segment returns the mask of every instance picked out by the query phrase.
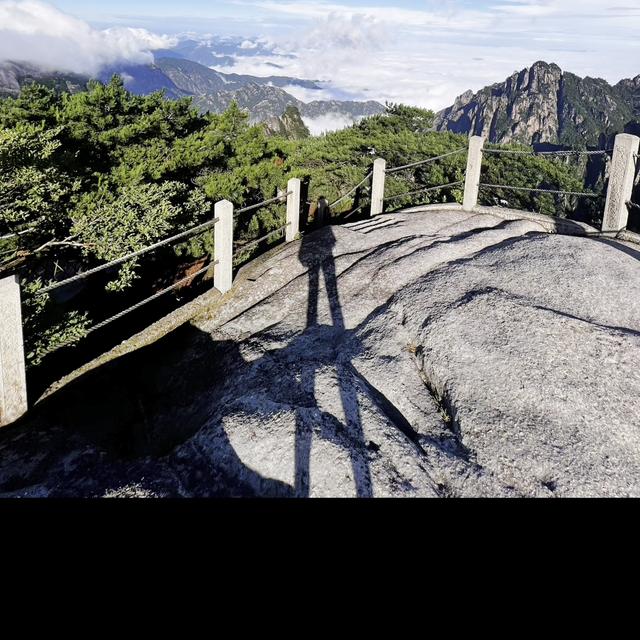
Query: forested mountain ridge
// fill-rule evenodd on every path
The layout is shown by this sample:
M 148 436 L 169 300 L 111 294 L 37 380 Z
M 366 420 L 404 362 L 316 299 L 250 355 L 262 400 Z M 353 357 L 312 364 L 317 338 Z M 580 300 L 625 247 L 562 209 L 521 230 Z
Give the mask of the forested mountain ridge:
M 353 101 L 319 100 L 306 103 L 296 98 L 280 87 L 295 83 L 304 86 L 305 82 L 285 77 L 269 77 L 261 78 L 222 73 L 188 60 L 165 58 L 156 61 L 156 67 L 162 71 L 183 94 L 193 96 L 196 105 L 203 111 L 223 112 L 234 100 L 240 108 L 248 110 L 251 122 L 262 122 L 281 115 L 291 106 L 296 107 L 303 117 L 317 118 L 330 113 L 355 119 L 384 112 L 384 106 L 374 101 L 361 102 Z M 314 83 L 308 82 L 308 88 L 320 90 Z
M 457 98 L 453 105 L 437 114 L 435 125 L 437 130 L 483 136 L 493 143 L 551 144 L 572 147 L 600 146 L 606 144 L 615 134 L 623 132 L 637 132 L 640 128 L 640 77 L 622 81 L 613 86 L 604 80 L 590 77 L 583 78 L 563 71 L 558 65 L 538 62 L 528 68 L 515 73 L 504 82 L 489 86 L 476 93 L 469 91 Z
M 155 66 L 162 70 L 165 74 L 192 94 L 203 93 L 224 89 L 240 88 L 249 84 L 276 86 L 281 88 L 289 86 L 296 86 L 312 90 L 320 90 L 318 84 L 312 81 L 285 76 L 270 76 L 260 77 L 256 76 L 224 73 L 190 60 L 178 58 L 164 57 L 156 57 Z M 184 86 L 187 82 L 191 84 Z
M 57 91 L 63 91 L 74 93 L 84 90 L 89 79 L 85 76 L 76 74 L 45 71 L 33 65 L 24 63 L 0 62 L 0 97 L 18 96 L 25 85 L 34 83 L 47 86 Z
M 316 84 L 310 81 L 280 76 L 260 77 L 223 73 L 186 59 L 159 57 L 153 65 L 124 65 L 103 69 L 96 78 L 106 84 L 114 74 L 122 77 L 127 89 L 135 94 L 144 96 L 162 90 L 168 98 L 193 97 L 197 107 L 203 112 L 222 113 L 234 100 L 239 107 L 248 111 L 251 122 L 262 122 L 282 115 L 290 105 L 296 107 L 304 117 L 316 118 L 328 115 L 342 117 L 354 122 L 363 117 L 384 112 L 384 106 L 374 101 L 359 102 L 354 101 L 318 100 L 306 103 L 296 98 L 281 87 L 298 86 L 310 90 L 321 90 Z M 86 89 L 91 77 L 44 71 L 32 66 L 14 62 L 0 63 L 0 96 L 17 96 L 24 85 L 36 82 L 58 90 L 73 93 Z

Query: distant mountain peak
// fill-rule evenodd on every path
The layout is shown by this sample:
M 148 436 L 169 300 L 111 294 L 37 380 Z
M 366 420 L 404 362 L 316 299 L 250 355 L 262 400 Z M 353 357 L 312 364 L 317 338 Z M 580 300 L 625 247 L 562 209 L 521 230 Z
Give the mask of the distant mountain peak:
M 453 105 L 437 114 L 435 125 L 437 130 L 483 136 L 493 143 L 551 144 L 582 147 L 599 145 L 605 139 L 619 132 L 637 130 L 640 113 L 640 75 L 632 80 L 624 80 L 614 86 L 599 78 L 583 78 L 564 71 L 555 63 L 538 61 L 529 67 L 515 72 L 503 82 L 494 84 L 475 93 L 468 91 L 457 98 Z
M 305 124 L 297 107 L 290 105 L 286 109 L 282 116 L 270 118 L 263 123 L 266 131 L 268 135 L 276 135 L 290 139 L 300 139 L 309 137 L 311 135 L 309 130 Z

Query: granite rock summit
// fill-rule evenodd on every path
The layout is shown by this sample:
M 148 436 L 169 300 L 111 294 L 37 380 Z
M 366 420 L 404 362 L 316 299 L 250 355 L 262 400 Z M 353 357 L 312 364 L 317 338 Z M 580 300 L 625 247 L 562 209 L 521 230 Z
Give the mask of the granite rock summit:
M 0 496 L 629 496 L 640 492 L 640 250 L 619 241 L 550 235 L 535 217 L 510 219 L 458 210 L 413 211 L 316 231 L 271 253 L 242 271 L 231 294 L 203 301 L 193 319 L 146 348 L 137 349 L 83 373 L 40 402 L 21 422 L 0 432 Z

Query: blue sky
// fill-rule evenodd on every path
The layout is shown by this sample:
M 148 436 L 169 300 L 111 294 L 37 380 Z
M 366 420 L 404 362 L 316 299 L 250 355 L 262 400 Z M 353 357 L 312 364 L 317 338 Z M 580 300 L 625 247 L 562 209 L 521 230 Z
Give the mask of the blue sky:
M 315 79 L 358 97 L 406 102 L 434 108 L 444 107 L 465 90 L 482 88 L 540 59 L 558 63 L 562 68 L 583 75 L 603 77 L 612 82 L 640 74 L 640 0 L 328 0 L 175 0 L 90 2 L 86 0 L 54 0 L 47 5 L 34 0 L 0 0 L 0 58 L 19 49 L 29 55 L 64 61 L 72 66 L 89 68 L 124 54 L 139 62 L 147 59 L 145 51 L 167 43 L 160 37 L 186 33 L 222 35 L 234 34 L 247 39 L 247 48 L 258 39 L 270 49 L 272 55 L 240 56 L 221 70 L 268 75 L 273 72 L 273 64 L 281 65 L 283 74 Z M 75 21 L 56 13 L 58 9 L 76 17 Z M 150 32 L 131 31 L 130 27 Z M 103 31 L 116 26 L 117 31 Z

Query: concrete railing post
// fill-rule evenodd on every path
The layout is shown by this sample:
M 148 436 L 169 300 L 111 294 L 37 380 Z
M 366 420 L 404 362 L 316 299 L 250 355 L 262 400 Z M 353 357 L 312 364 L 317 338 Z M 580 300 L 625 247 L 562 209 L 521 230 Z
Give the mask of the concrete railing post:
M 619 232 L 627 227 L 628 219 L 628 211 L 627 202 L 631 199 L 634 186 L 636 159 L 640 145 L 640 137 L 628 134 L 620 134 L 615 137 L 615 142 L 602 228 L 602 232 Z
M 228 292 L 232 287 L 233 279 L 233 241 L 234 211 L 233 204 L 226 199 L 215 204 L 215 217 L 219 219 L 215 227 L 214 235 L 215 255 L 216 264 L 214 272 L 214 287 L 224 294 Z
M 465 180 L 465 185 L 463 207 L 464 211 L 472 211 L 476 206 L 478 202 L 479 188 L 481 174 L 484 142 L 484 138 L 480 136 L 474 136 L 469 139 L 468 159 Z
M 382 159 L 378 159 L 374 162 L 371 193 L 371 216 L 375 216 L 383 213 L 384 207 L 385 184 L 386 172 L 386 160 Z
M 296 178 L 289 180 L 287 188 L 289 195 L 287 196 L 286 229 L 286 242 L 291 242 L 295 240 L 299 234 L 300 226 L 301 196 L 301 181 Z
M 23 338 L 21 302 L 19 280 L 17 275 L 0 280 L 0 427 L 9 425 L 25 414 L 28 408 L 27 399 L 26 374 Z

